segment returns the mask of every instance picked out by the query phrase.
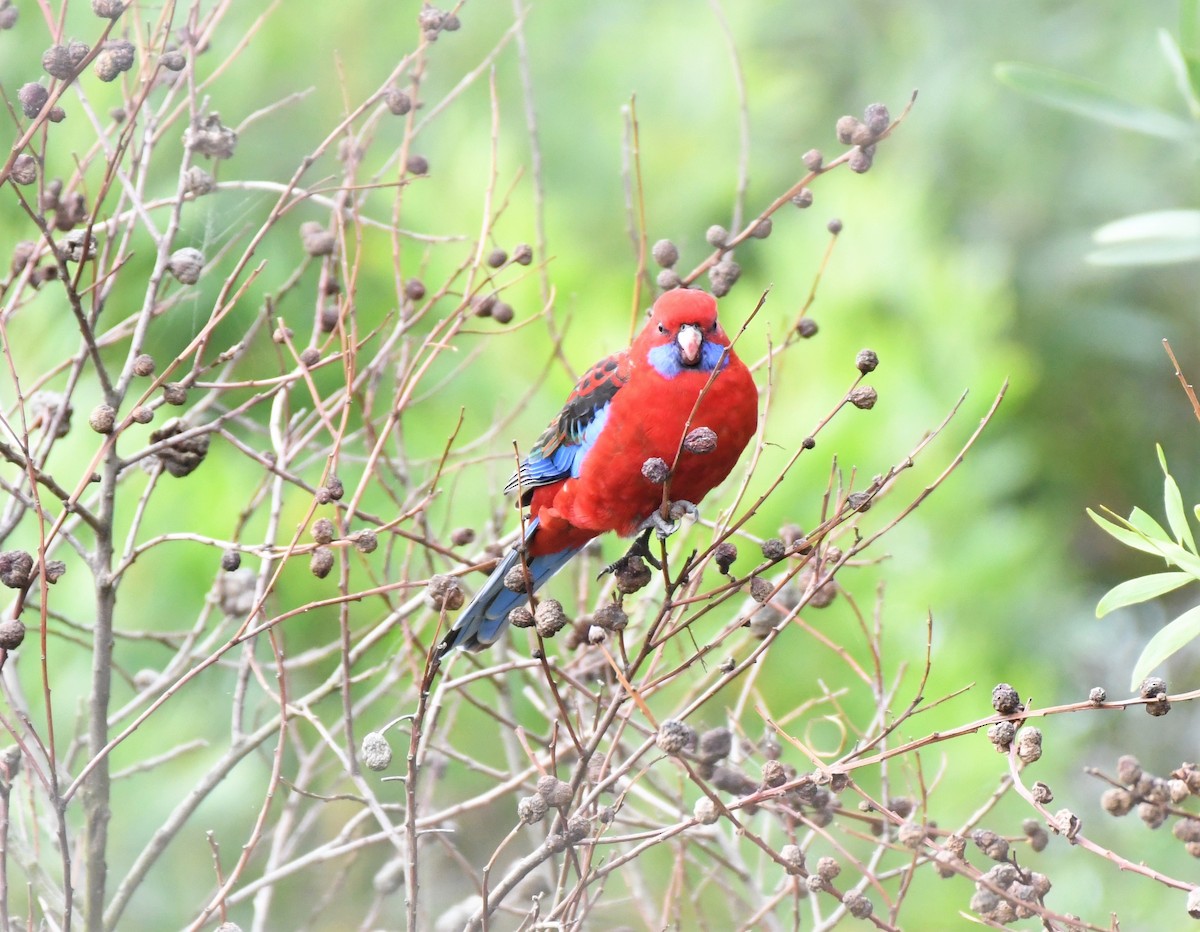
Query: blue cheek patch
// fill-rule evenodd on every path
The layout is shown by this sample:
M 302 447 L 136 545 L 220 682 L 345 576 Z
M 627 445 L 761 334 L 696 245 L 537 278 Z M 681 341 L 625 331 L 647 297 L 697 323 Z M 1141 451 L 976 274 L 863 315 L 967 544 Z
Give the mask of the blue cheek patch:
M 689 367 L 682 363 L 678 342 L 672 342 L 652 348 L 648 354 L 648 360 L 658 373 L 669 380 L 686 370 L 697 370 L 705 372 L 714 371 L 726 348 L 718 344 L 706 341 L 702 344 L 700 360 L 696 366 Z M 727 355 L 721 368 L 728 364 Z

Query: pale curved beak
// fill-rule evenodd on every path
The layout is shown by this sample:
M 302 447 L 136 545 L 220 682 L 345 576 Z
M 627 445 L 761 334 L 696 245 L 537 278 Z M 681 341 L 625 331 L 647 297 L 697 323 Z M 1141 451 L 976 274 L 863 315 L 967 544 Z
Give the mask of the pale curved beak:
M 703 335 L 699 327 L 693 324 L 686 324 L 681 327 L 676 338 L 680 348 L 682 362 L 688 366 L 694 366 L 699 363 L 701 356 L 701 350 L 703 343 Z

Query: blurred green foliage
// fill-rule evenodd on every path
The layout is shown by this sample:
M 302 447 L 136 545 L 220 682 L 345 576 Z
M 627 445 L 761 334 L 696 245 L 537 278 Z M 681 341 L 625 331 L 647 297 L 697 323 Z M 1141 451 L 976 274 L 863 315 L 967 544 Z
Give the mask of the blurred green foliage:
M 1060 114 L 1002 87 L 992 72 L 997 61 L 1024 61 L 1081 76 L 1168 112 L 1182 109 L 1155 30 L 1176 28 L 1175 2 L 847 2 L 832 4 L 727 3 L 724 11 L 747 90 L 749 211 L 757 210 L 804 173 L 800 154 L 813 146 L 837 153 L 834 120 L 879 99 L 896 111 L 919 88 L 917 106 L 862 178 L 843 171 L 817 181 L 813 208 L 779 214 L 771 238 L 739 251 L 744 277 L 721 307 L 734 326 L 768 287 L 768 303 L 740 345 L 747 360 L 783 340 L 813 281 L 833 216 L 845 224 L 811 311 L 820 333 L 786 352 L 775 367 L 768 432 L 759 489 L 853 379 L 855 352 L 866 344 L 880 353 L 875 410 L 844 412 L 750 528 L 765 537 L 787 522 L 815 525 L 831 462 L 868 478 L 900 460 L 968 392 L 960 413 L 878 511 L 880 524 L 944 468 L 1009 378 L 1002 409 L 956 473 L 885 542 L 888 560 L 839 576 L 869 614 L 878 586 L 889 640 L 914 669 L 923 663 L 926 611 L 935 619 L 930 699 L 974 682 L 978 688 L 909 723 L 928 732 L 988 715 L 990 685 L 1007 680 L 1042 705 L 1081 700 L 1096 683 L 1119 695 L 1141 643 L 1176 609 L 1095 620 L 1096 597 L 1125 576 L 1152 571 L 1152 561 L 1127 554 L 1086 519 L 1085 508 L 1103 504 L 1122 514 L 1160 490 L 1152 444 L 1163 442 L 1187 501 L 1200 499 L 1196 425 L 1159 343 L 1169 337 L 1185 372 L 1200 378 L 1195 266 L 1119 270 L 1086 265 L 1091 230 L 1116 216 L 1196 205 L 1192 148 Z M 740 153 L 735 68 L 713 6 L 699 1 L 654 4 L 616 0 L 596 5 L 533 3 L 525 27 L 542 171 L 550 282 L 565 355 L 575 372 L 627 340 L 635 275 L 622 176 L 623 114 L 635 96 L 648 237 L 674 239 L 688 269 L 705 256 L 704 229 L 730 220 Z M 280 4 L 211 91 L 212 107 L 236 124 L 269 100 L 312 90 L 246 128 L 236 158 L 236 177 L 285 180 L 347 105 L 370 92 L 411 46 L 417 5 L 345 0 L 336 4 Z M 496 243 L 535 240 L 533 172 L 515 41 L 496 56 L 494 113 L 486 73 L 418 137 L 432 169 L 406 196 L 401 227 L 450 234 L 478 228 L 496 126 L 498 191 L 509 192 Z M 431 384 L 445 383 L 406 412 L 402 428 L 410 450 L 435 461 L 463 415 L 455 444 L 466 445 L 503 417 L 524 445 L 537 435 L 571 385 L 571 373 L 552 365 L 552 335 L 539 323 L 503 332 L 487 320 L 454 358 L 439 358 Z M 1101 787 L 1081 772 L 1130 751 L 1160 774 L 1196 753 L 1191 708 L 1148 724 L 1139 711 L 1045 721 L 1047 756 L 1030 773 L 1051 783 L 1099 839 L 1148 861 L 1179 845 L 1151 845 L 1139 825 L 1108 825 L 1095 802 Z M 1098 915 L 1117 908 L 1128 928 L 1150 927 L 1164 915 L 1154 896 L 1130 897 L 1112 868 L 1054 842 L 1048 852 L 1055 909 Z M 510 471 L 511 449 L 499 443 L 448 476 L 430 520 L 499 534 L 514 517 L 498 494 Z M 952 780 L 940 784 L 941 751 L 925 762 L 924 781 L 937 787 L 931 809 L 948 826 L 974 810 L 1006 768 L 981 735 L 953 746 Z M 495 45 L 513 19 L 507 4 L 466 3 L 461 32 L 439 39 L 424 86 L 436 100 Z M 186 234 L 210 251 L 263 213 L 271 195 L 228 195 L 189 214 Z M 761 678 L 765 705 L 781 712 L 812 697 L 831 658 L 809 651 Z M 243 476 L 202 469 L 172 507 L 193 509 L 197 532 L 228 533 L 220 507 L 223 485 L 256 479 L 248 468 Z M 358 298 L 365 326 L 395 310 L 390 254 L 378 247 L 363 266 Z M 258 252 L 267 269 L 245 298 L 247 315 L 293 266 L 294 241 L 275 236 Z M 471 243 L 431 249 L 405 244 L 402 270 L 434 279 L 470 254 Z M 21 45 L 20 30 L 0 35 L 6 80 L 36 80 L 39 50 Z M 856 623 L 840 602 L 812 620 L 853 646 Z M 510 289 L 520 324 L 541 309 L 536 276 Z M 1183 651 L 1166 670 L 1173 691 L 1195 684 L 1196 656 Z M 923 876 L 914 895 L 966 906 L 964 881 L 951 893 Z M 232 29 L 216 35 L 203 67 L 223 61 L 243 35 Z M 61 359 L 73 336 L 47 327 L 46 360 Z M 1013 831 L 1025 813 L 1009 799 L 994 818 L 999 830 Z M 184 315 L 174 347 L 166 335 L 151 351 L 169 357 L 189 336 Z M 306 308 L 293 300 L 277 310 L 304 333 Z M 74 116 L 63 126 L 84 147 L 89 128 Z M 248 3 L 237 12 L 248 31 L 260 10 Z M 291 585 L 320 590 L 298 565 Z M 18 222 L 11 199 L 3 200 L 0 223 Z M 302 624 L 332 625 L 334 615 L 315 612 Z M 201 702 L 178 710 L 182 718 L 205 715 Z M 164 619 L 177 596 L 160 594 Z M 301 206 L 294 223 L 321 215 Z

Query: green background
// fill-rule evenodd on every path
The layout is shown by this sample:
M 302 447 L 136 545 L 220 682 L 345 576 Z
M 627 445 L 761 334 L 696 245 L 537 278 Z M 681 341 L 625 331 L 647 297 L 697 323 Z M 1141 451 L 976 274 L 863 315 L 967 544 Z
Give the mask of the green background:
M 974 683 L 976 688 L 910 723 L 912 738 L 989 715 L 991 686 L 1004 680 L 1041 707 L 1081 700 L 1095 684 L 1120 698 L 1141 644 L 1194 596 L 1185 588 L 1172 602 L 1094 619 L 1097 597 L 1125 577 L 1157 568 L 1121 549 L 1086 518 L 1085 507 L 1161 511 L 1161 478 L 1152 445 L 1161 441 L 1188 503 L 1198 499 L 1196 422 L 1160 345 L 1169 338 L 1187 374 L 1200 378 L 1194 265 L 1112 270 L 1086 264 L 1093 227 L 1135 211 L 1195 204 L 1196 150 L 1054 112 L 1004 87 L 993 75 L 998 61 L 1025 60 L 1089 77 L 1120 96 L 1183 114 L 1154 30 L 1176 28 L 1177 4 L 1165 2 L 733 2 L 724 11 L 746 89 L 750 212 L 766 204 L 804 173 L 801 155 L 813 146 L 836 155 L 835 120 L 880 100 L 897 115 L 915 88 L 918 103 L 863 177 L 840 170 L 816 181 L 812 208 L 779 212 L 771 238 L 738 251 L 744 275 L 721 309 L 730 330 L 771 290 L 740 348 L 751 361 L 785 338 L 817 272 L 833 216 L 845 223 L 811 311 L 820 333 L 779 356 L 758 490 L 848 387 L 860 347 L 879 352 L 874 411 L 843 411 L 749 527 L 764 538 L 788 522 L 814 526 L 833 460 L 866 479 L 899 462 L 967 391 L 960 413 L 862 525 L 880 527 L 946 467 L 1008 378 L 1005 403 L 959 469 L 873 552 L 879 563 L 847 569 L 838 579 L 869 613 L 879 590 L 891 662 L 923 663 L 926 612 L 935 618 L 930 700 Z M 648 239 L 673 238 L 688 269 L 706 256 L 705 228 L 730 221 L 741 148 L 735 66 L 718 16 L 707 2 L 532 4 L 525 26 L 543 169 L 549 276 L 565 356 L 576 372 L 628 340 L 636 272 L 622 181 L 624 110 L 636 98 Z M 285 180 L 346 107 L 374 91 L 415 40 L 416 4 L 283 3 L 211 91 L 211 106 L 233 125 L 271 101 L 310 87 L 308 95 L 252 123 L 219 178 Z M 430 519 L 442 530 L 469 524 L 483 537 L 506 530 L 513 516 L 498 494 L 510 471 L 509 435 L 528 446 L 570 389 L 571 373 L 550 364 L 552 340 L 543 323 L 505 329 L 483 320 L 438 367 L 402 425 L 411 457 L 437 457 L 463 410 L 462 445 L 509 417 L 503 436 L 457 461 Z M 401 226 L 434 234 L 471 234 L 479 228 L 495 119 L 498 191 L 511 191 L 494 240 L 504 248 L 535 239 L 531 156 L 515 45 L 496 57 L 494 114 L 486 77 L 471 84 L 415 141 L 432 168 L 406 194 Z M 1194 710 L 1184 705 L 1162 720 L 1132 711 L 1064 716 L 1042 722 L 1047 752 L 1028 778 L 1046 780 L 1097 841 L 1184 878 L 1194 870 L 1179 844 L 1099 811 L 1100 782 L 1082 772 L 1133 752 L 1158 775 L 1197 755 Z M 1023 856 L 1056 883 L 1047 905 L 1101 922 L 1115 908 L 1126 928 L 1148 928 L 1182 915 L 1182 899 L 1054 839 L 1046 854 Z M 932 816 L 944 826 L 963 820 L 992 791 L 1006 767 L 981 735 L 929 750 L 922 760 Z M 422 97 L 436 101 L 483 58 L 513 21 L 509 4 L 471 2 L 458 11 L 464 27 L 432 47 Z M 797 636 L 759 681 L 767 706 L 781 713 L 814 697 L 835 661 Z M 186 215 L 183 241 L 212 251 L 243 233 L 274 197 L 223 193 Z M 223 495 L 250 472 L 199 472 L 159 519 L 215 534 L 229 533 Z M 212 575 L 177 573 L 168 592 L 151 562 L 129 577 L 142 613 L 170 615 L 174 605 L 201 601 Z M 366 321 L 395 308 L 390 250 L 383 239 L 367 244 L 357 300 Z M 20 28 L 0 35 L 5 91 L 38 77 L 34 5 L 24 3 Z M 10 332 L 28 372 L 73 350 L 74 334 L 27 315 Z M 324 215 L 304 206 L 261 247 L 267 289 L 295 264 L 294 225 Z M 434 281 L 471 252 L 467 243 L 403 249 L 402 272 Z M 969 883 L 922 877 L 914 892 L 952 928 L 969 897 Z M 154 335 L 156 355 L 173 356 L 216 291 L 214 284 Z M 197 67 L 211 69 L 230 52 L 257 11 L 237 8 Z M 843 601 L 809 619 L 854 646 L 857 628 Z M 520 324 L 541 307 L 536 274 L 508 289 Z M 1185 650 L 1164 671 L 1173 693 L 1196 685 L 1196 652 Z M 400 141 L 399 121 L 381 121 L 367 167 L 377 166 Z M 1008 799 L 986 825 L 1013 835 L 1029 811 Z M 201 729 L 205 703 L 195 695 L 175 706 L 181 732 Z M 207 849 L 198 843 L 171 852 L 180 869 L 209 870 Z M 311 326 L 301 299 L 278 309 L 301 335 Z M 58 137 L 84 147 L 88 126 L 73 112 Z M 86 79 L 97 111 L 118 92 Z M 14 230 L 21 217 L 5 197 L 0 220 Z M 71 12 L 79 35 L 95 28 L 83 8 Z M 305 180 L 331 176 L 337 165 L 327 156 Z M 900 764 L 892 778 L 915 788 L 916 773 Z M 178 550 L 173 568 L 211 558 Z M 162 165 L 163 194 L 174 190 L 169 159 Z M 298 562 L 292 586 L 314 585 Z M 368 204 L 388 217 L 389 192 Z

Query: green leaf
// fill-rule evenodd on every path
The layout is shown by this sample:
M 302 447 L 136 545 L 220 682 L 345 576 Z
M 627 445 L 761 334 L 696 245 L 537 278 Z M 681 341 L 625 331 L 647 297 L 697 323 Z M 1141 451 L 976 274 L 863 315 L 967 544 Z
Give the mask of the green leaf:
M 1130 514 L 1129 523 L 1135 532 L 1143 534 L 1163 557 L 1169 562 L 1200 579 L 1200 558 L 1186 550 L 1172 539 L 1158 522 L 1142 509 L 1135 507 Z
M 1002 83 L 1049 106 L 1117 127 L 1172 141 L 1195 141 L 1198 135 L 1196 127 L 1189 122 L 1162 111 L 1130 103 L 1113 97 L 1099 85 L 1056 70 L 1021 63 L 1009 62 L 996 65 L 995 74 Z
M 1181 0 L 1180 7 L 1180 46 L 1185 53 L 1190 54 L 1200 53 L 1200 2 L 1196 0 Z
M 1200 557 L 1188 551 L 1174 542 L 1160 525 L 1142 509 L 1134 508 L 1124 527 L 1098 515 L 1089 508 L 1087 512 L 1100 527 L 1120 542 L 1134 549 L 1159 556 L 1200 580 Z
M 1096 609 L 1096 618 L 1102 618 L 1113 610 L 1148 601 L 1179 588 L 1196 579 L 1192 575 L 1184 572 L 1173 571 L 1137 577 L 1121 583 L 1110 590 L 1100 599 Z
M 1160 444 L 1155 446 L 1164 475 L 1164 500 L 1167 520 L 1176 541 L 1195 553 L 1196 545 L 1188 522 L 1180 489 L 1168 470 L 1165 455 Z
M 1200 240 L 1194 242 L 1158 240 L 1154 241 L 1133 242 L 1099 248 L 1091 251 L 1084 256 L 1085 261 L 1091 265 L 1106 267 L 1138 267 L 1183 264 L 1200 260 Z
M 1200 0 L 1180 0 L 1180 25 L 1178 45 L 1186 63 L 1189 81 L 1194 95 L 1200 98 Z
M 1097 229 L 1093 234 L 1093 240 L 1101 247 L 1086 256 L 1089 263 L 1100 265 L 1158 265 L 1200 260 L 1200 210 L 1161 210 L 1131 215 L 1111 222 Z
M 1161 551 L 1142 534 L 1123 527 L 1106 518 L 1102 517 L 1091 509 L 1087 509 L 1087 513 L 1100 528 L 1123 544 L 1133 549 L 1159 556 L 1162 556 Z
M 1101 226 L 1092 236 L 1097 243 L 1104 244 L 1169 237 L 1182 238 L 1200 235 L 1200 210 L 1186 210 L 1181 209 L 1151 211 L 1128 216 Z
M 1194 242 L 1157 240 L 1153 241 L 1133 242 L 1099 248 L 1091 251 L 1084 256 L 1084 260 L 1091 265 L 1105 267 L 1139 267 L 1183 264 L 1200 260 L 1200 240 Z
M 1160 541 L 1164 543 L 1169 543 L 1173 541 L 1164 528 L 1148 513 L 1139 507 L 1134 507 L 1131 512 L 1128 521 L 1129 526 L 1155 542 Z
M 1192 82 L 1192 77 L 1187 59 L 1182 49 L 1173 36 L 1165 29 L 1159 28 L 1158 33 L 1159 43 L 1175 81 L 1178 90 L 1194 119 L 1200 118 L 1200 102 Z
M 1131 678 L 1131 689 L 1136 690 L 1144 678 L 1153 670 L 1171 656 L 1200 636 L 1200 605 L 1185 612 L 1164 626 L 1146 645 L 1134 666 Z

